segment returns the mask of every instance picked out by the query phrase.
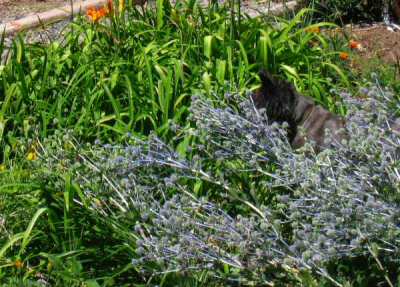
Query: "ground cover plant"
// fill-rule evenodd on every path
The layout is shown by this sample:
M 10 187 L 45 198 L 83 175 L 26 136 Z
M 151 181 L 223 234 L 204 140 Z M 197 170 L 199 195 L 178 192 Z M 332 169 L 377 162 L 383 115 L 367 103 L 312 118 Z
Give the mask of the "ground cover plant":
M 400 210 L 398 206 L 399 174 L 398 150 L 400 135 L 391 129 L 394 119 L 391 93 L 378 87 L 371 87 L 368 99 L 356 99 L 344 94 L 349 110 L 347 118 L 350 140 L 316 154 L 310 144 L 296 154 L 288 143 L 285 129 L 280 126 L 266 124 L 264 117 L 256 112 L 250 101 L 242 103 L 242 114 L 230 109 L 214 108 L 210 101 L 196 97 L 191 108 L 197 134 L 205 143 L 193 142 L 189 156 L 184 157 L 154 135 L 147 140 L 130 137 L 125 144 L 114 145 L 97 143 L 91 146 L 81 144 L 68 134 L 63 137 L 58 136 L 39 143 L 38 152 L 41 159 L 33 163 L 43 170 L 34 176 L 35 180 L 47 184 L 56 198 L 56 190 L 64 190 L 64 197 L 76 193 L 75 204 L 103 218 L 119 239 L 130 245 L 130 263 L 140 279 L 153 281 L 159 276 L 172 273 L 184 278 L 199 276 L 204 284 L 211 284 L 209 280 L 223 284 L 271 284 L 277 280 L 291 284 L 321 284 L 342 286 L 346 281 L 329 273 L 329 264 L 348 258 L 370 257 L 378 269 L 377 278 L 361 278 L 359 284 L 377 284 L 381 279 L 389 285 L 396 281 L 399 237 L 399 222 Z M 320 275 L 312 280 L 309 274 Z
M 313 286 L 360 286 L 383 284 L 394 286 L 398 280 L 399 214 L 399 134 L 392 130 L 399 108 L 396 95 L 379 85 L 377 75 L 360 93 L 346 64 L 351 53 L 347 43 L 321 33 L 321 28 L 333 26 L 327 23 L 307 25 L 308 10 L 303 10 L 289 19 L 233 17 L 238 7 L 213 5 L 203 9 L 194 1 L 172 5 L 158 0 L 155 9 L 116 6 L 91 10 L 89 17 L 72 22 L 64 40 L 46 45 L 25 43 L 21 38 L 16 40 L 0 69 L 2 163 L 0 167 L 0 282 L 6 286 L 207 286 L 283 284 Z M 298 89 L 329 109 L 347 116 L 349 140 L 317 154 L 310 144 L 295 152 L 287 141 L 285 125 L 270 125 L 262 111 L 255 109 L 248 95 L 258 83 L 257 74 L 261 67 L 290 80 Z M 341 89 L 351 90 L 354 94 L 338 93 Z M 359 261 L 364 262 L 358 270 L 352 267 Z

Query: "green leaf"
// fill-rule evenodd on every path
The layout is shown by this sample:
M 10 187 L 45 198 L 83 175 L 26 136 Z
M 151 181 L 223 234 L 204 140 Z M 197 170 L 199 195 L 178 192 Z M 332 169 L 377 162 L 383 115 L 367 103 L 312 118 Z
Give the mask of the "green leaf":
M 348 88 L 350 87 L 350 84 L 347 77 L 344 73 L 342 69 L 341 69 L 336 65 L 332 63 L 328 62 L 323 62 L 322 64 L 323 66 L 327 66 L 334 70 L 339 76 Z
M 0 258 L 3 258 L 8 249 L 9 249 L 18 241 L 24 238 L 24 233 L 20 233 L 12 236 L 8 241 L 0 250 Z
M 35 225 L 37 221 L 42 214 L 47 211 L 47 208 L 39 208 L 41 209 L 37 210 L 30 222 L 27 229 L 26 230 L 23 234 L 22 242 L 21 245 L 19 253 L 21 255 L 24 251 L 26 247 L 29 243 L 32 238 L 30 236 Z
M 157 0 L 156 2 L 157 20 L 157 29 L 161 29 L 164 25 L 164 0 Z
M 216 72 L 216 78 L 219 84 L 222 85 L 224 84 L 225 80 L 226 62 L 227 61 L 223 60 L 218 59 L 217 61 Z
M 208 95 L 210 94 L 211 88 L 211 79 L 210 75 L 206 72 L 204 72 L 202 78 L 205 89 Z
M 204 55 L 209 59 L 211 59 L 212 53 L 212 48 L 213 36 L 211 35 L 209 35 L 204 37 Z
M 198 181 L 197 179 L 193 189 L 194 194 L 199 195 L 199 193 L 201 189 L 203 184 L 202 180 L 198 179 Z
M 86 287 L 100 287 L 100 286 L 97 282 L 96 280 L 92 279 L 93 280 L 89 280 L 85 281 L 85 283 Z
M 297 79 L 300 79 L 299 75 L 294 67 L 289 66 L 284 64 L 281 64 L 280 66 L 283 71 L 288 74 L 292 76 Z

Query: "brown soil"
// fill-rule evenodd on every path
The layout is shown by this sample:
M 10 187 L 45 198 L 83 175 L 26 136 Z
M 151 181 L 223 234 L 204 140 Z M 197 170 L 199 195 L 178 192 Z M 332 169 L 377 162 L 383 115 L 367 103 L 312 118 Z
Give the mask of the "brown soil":
M 34 13 L 41 12 L 70 3 L 70 0 L 0 0 L 0 23 L 3 22 L 3 23 Z
M 385 63 L 392 64 L 397 64 L 400 59 L 400 31 L 391 31 L 386 28 L 388 27 L 380 26 L 370 28 L 356 29 L 352 31 L 353 38 L 362 44 L 363 49 L 359 52 L 361 59 L 366 60 L 376 58 L 381 60 Z

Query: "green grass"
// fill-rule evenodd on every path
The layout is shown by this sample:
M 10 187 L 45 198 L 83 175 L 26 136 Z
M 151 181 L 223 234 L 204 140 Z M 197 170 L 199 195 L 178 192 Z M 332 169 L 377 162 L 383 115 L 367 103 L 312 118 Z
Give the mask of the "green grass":
M 290 18 L 242 18 L 238 20 L 230 16 L 228 8 L 215 6 L 202 8 L 193 0 L 173 7 L 165 1 L 159 0 L 155 10 L 128 9 L 125 17 L 116 16 L 92 24 L 84 17 L 73 23 L 63 41 L 47 45 L 27 44 L 20 37 L 14 41 L 8 63 L 0 68 L 0 135 L 2 158 L 6 170 L 0 173 L 0 214 L 6 218 L 0 238 L 0 281 L 6 286 L 36 286 L 41 274 L 45 274 L 53 286 L 145 286 L 155 284 L 162 286 L 211 286 L 206 273 L 190 279 L 183 274 L 172 274 L 146 282 L 129 262 L 135 251 L 130 237 L 122 233 L 115 233 L 115 223 L 92 212 L 89 207 L 78 204 L 74 199 L 82 199 L 80 189 L 70 176 L 35 167 L 26 161 L 26 154 L 36 148 L 36 139 L 43 139 L 55 134 L 61 138 L 63 131 L 70 130 L 83 142 L 93 142 L 96 138 L 104 142 L 117 143 L 125 141 L 128 132 L 143 137 L 153 131 L 167 141 L 174 135 L 172 125 L 190 126 L 187 117 L 192 94 L 204 94 L 224 105 L 224 93 L 238 93 L 244 96 L 247 91 L 255 88 L 258 84 L 257 73 L 261 67 L 292 81 L 296 88 L 332 110 L 336 109 L 336 98 L 328 92 L 333 89 L 349 88 L 349 73 L 337 56 L 344 44 L 321 34 L 307 32 L 314 27 L 333 27 L 330 23 L 307 24 L 309 10 L 305 9 Z M 55 185 L 54 177 L 65 182 L 63 186 Z M 0 55 L 6 47 L 0 44 Z M 125 229 L 132 228 L 127 221 Z

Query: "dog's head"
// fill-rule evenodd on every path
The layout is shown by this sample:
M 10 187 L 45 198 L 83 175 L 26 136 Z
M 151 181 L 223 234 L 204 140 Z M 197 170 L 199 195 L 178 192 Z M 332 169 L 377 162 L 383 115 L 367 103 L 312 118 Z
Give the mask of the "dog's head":
M 277 79 L 268 72 L 264 70 L 262 70 L 258 73 L 261 80 L 261 88 L 256 91 L 252 96 L 252 99 L 257 109 L 265 108 L 267 116 L 270 121 L 287 122 L 290 124 L 294 123 L 295 109 L 297 101 L 298 95 L 293 86 L 288 82 Z

